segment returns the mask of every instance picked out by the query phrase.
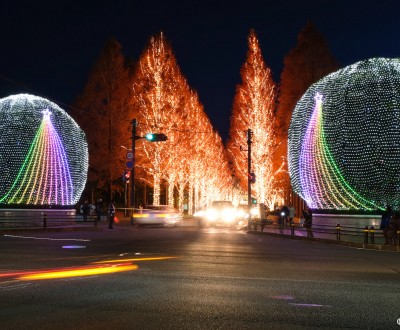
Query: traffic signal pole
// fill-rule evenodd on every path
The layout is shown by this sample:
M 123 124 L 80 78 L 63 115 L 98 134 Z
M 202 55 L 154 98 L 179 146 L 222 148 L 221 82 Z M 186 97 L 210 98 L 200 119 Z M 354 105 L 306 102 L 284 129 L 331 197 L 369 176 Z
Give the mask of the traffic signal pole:
M 248 216 L 249 214 L 248 221 L 248 228 L 250 231 L 251 227 L 251 210 L 252 206 L 251 193 L 251 183 L 250 179 L 251 171 L 251 146 L 252 140 L 251 142 L 252 137 L 252 133 L 253 134 L 251 129 L 248 129 L 247 132 L 247 143 L 248 149 L 247 147 L 248 155 Z
M 131 217 L 131 225 L 133 225 L 133 213 L 135 205 L 135 170 L 136 162 L 135 155 L 136 139 L 145 139 L 151 142 L 156 142 L 167 141 L 168 137 L 163 133 L 149 133 L 144 136 L 137 136 L 136 134 L 138 123 L 136 119 L 133 119 L 131 123 L 132 125 L 132 151 L 131 149 L 132 155 L 132 160 L 133 166 L 132 166 L 130 178 L 131 182 L 130 207 L 132 212 Z
M 136 166 L 135 152 L 136 138 L 137 140 L 136 134 L 137 124 L 138 124 L 136 119 L 133 119 L 131 123 L 132 125 L 132 153 L 133 155 L 132 160 L 133 164 L 131 172 L 130 181 L 131 179 L 131 186 L 130 203 L 130 207 L 132 210 L 133 214 L 133 210 L 135 201 L 135 164 Z M 131 215 L 131 223 L 132 221 L 132 213 Z

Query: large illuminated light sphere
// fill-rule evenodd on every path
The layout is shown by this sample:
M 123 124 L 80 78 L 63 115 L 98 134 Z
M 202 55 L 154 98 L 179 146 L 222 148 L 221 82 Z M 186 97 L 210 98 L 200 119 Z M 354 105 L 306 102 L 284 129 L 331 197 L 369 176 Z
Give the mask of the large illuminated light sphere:
M 71 117 L 63 110 L 54 103 L 40 97 L 24 94 L 20 94 L 0 99 L 0 205 L 18 204 L 23 205 L 42 205 L 65 206 L 77 204 L 86 183 L 88 165 L 88 149 L 85 134 Z
M 311 208 L 322 209 L 353 210 L 373 210 L 382 209 L 388 204 L 400 208 L 400 59 L 375 58 L 355 63 L 325 77 L 310 87 L 297 104 L 294 110 L 289 130 L 288 153 L 290 178 L 294 191 L 300 195 Z

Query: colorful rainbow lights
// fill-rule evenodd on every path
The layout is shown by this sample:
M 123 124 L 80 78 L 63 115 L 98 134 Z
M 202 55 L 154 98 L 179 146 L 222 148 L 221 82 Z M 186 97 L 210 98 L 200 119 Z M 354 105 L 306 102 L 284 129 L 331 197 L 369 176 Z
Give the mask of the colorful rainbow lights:
M 0 100 L 0 115 L 1 123 L 4 128 L 1 138 L 2 145 L 0 150 L 4 156 L 0 158 L 0 167 L 6 175 L 4 179 L 0 179 L 0 204 L 58 205 L 72 205 L 77 202 L 83 189 L 86 179 L 88 154 L 86 142 L 83 133 L 76 124 L 66 113 L 53 103 L 43 99 L 29 95 L 18 95 Z
M 47 109 L 43 111 L 43 120 L 31 145 L 28 153 L 10 190 L 0 200 L 1 202 L 7 199 L 8 203 L 21 204 L 19 203 L 34 204 L 55 204 L 68 205 L 72 204 L 73 197 L 73 188 L 67 158 L 61 141 L 51 122 L 50 118 L 51 112 Z
M 315 107 L 306 132 L 302 146 L 300 158 L 299 162 L 300 178 L 304 193 L 304 199 L 311 207 L 320 209 L 325 207 L 325 205 L 332 205 L 339 209 L 352 209 L 361 207 L 365 209 L 378 208 L 373 202 L 367 200 L 358 194 L 349 184 L 343 176 L 334 159 L 330 151 L 325 137 L 323 125 L 323 96 L 317 92 L 315 96 Z

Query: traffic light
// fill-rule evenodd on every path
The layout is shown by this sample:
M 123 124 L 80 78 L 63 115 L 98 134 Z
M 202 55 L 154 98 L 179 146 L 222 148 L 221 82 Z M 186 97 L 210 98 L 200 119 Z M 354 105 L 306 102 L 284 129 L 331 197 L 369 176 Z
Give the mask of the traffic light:
M 256 178 L 255 173 L 251 172 L 253 173 L 249 173 L 249 181 L 250 183 L 254 183 L 256 182 Z
M 130 170 L 125 170 L 123 175 L 122 176 L 123 181 L 126 182 L 124 181 L 129 181 L 130 176 L 131 172 Z
M 163 133 L 149 133 L 145 136 L 148 141 L 152 142 L 156 142 L 165 141 L 167 140 L 167 136 Z
M 257 204 L 257 199 L 255 198 L 251 198 L 251 201 L 253 205 Z

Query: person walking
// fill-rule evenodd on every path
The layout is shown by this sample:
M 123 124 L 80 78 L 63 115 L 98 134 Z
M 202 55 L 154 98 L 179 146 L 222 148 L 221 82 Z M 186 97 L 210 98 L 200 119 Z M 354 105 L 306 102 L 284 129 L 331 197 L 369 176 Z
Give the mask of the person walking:
M 103 204 L 102 199 L 100 198 L 98 198 L 95 205 L 95 210 L 97 218 L 97 221 L 98 223 L 101 219 L 101 215 Z
M 388 237 L 389 245 L 394 245 L 394 246 L 398 245 L 399 241 L 398 243 L 399 238 L 398 236 L 398 232 L 400 228 L 400 216 L 398 212 L 394 212 L 396 213 L 393 213 L 388 226 Z
M 282 206 L 281 210 L 282 224 L 283 226 L 289 222 L 288 218 L 289 214 L 289 209 L 287 205 L 286 204 Z
M 263 231 L 265 226 L 266 226 L 267 221 L 266 208 L 265 204 L 261 203 L 259 205 L 260 221 L 261 231 Z
M 114 202 L 112 199 L 109 205 L 109 229 L 113 229 L 114 220 L 115 214 L 115 207 Z
M 387 205 L 387 207 L 385 211 L 383 213 L 381 217 L 381 220 L 380 229 L 383 230 L 383 234 L 385 239 L 385 245 L 389 245 L 389 225 L 392 215 L 392 209 L 390 205 Z
M 296 214 L 295 208 L 292 203 L 290 203 L 289 208 L 289 214 L 288 216 L 289 220 L 289 224 L 292 225 L 293 223 L 293 219 L 295 216 L 295 212 Z
M 83 207 L 82 205 L 83 221 L 87 221 L 88 220 L 88 216 L 90 211 L 90 205 L 87 199 L 84 202 Z
M 310 208 L 306 208 L 308 209 L 303 211 L 304 221 L 304 227 L 306 228 L 307 232 L 307 237 L 314 237 L 312 230 L 312 211 Z

